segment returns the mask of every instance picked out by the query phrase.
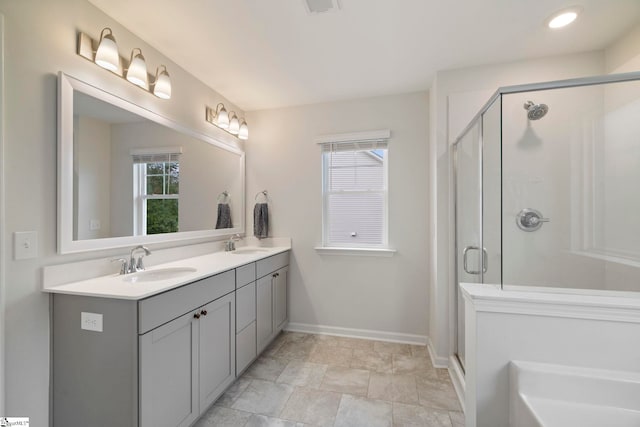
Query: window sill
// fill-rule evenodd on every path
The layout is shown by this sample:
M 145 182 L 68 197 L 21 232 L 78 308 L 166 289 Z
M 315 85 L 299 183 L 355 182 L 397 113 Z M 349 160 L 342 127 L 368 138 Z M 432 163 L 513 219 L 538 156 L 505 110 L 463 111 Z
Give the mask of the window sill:
M 396 253 L 396 249 L 380 248 L 360 248 L 338 247 L 324 247 L 315 247 L 315 250 L 321 255 L 339 255 L 360 256 L 383 257 L 391 257 Z

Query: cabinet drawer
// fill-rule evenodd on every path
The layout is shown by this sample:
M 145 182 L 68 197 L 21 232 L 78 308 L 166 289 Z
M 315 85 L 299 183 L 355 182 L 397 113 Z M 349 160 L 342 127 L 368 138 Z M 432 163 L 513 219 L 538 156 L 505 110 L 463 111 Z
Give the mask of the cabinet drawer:
M 254 282 L 241 288 L 236 291 L 236 331 L 239 332 L 256 319 L 256 286 Z
M 236 288 L 239 288 L 256 280 L 256 264 L 255 262 L 236 268 Z
M 289 264 L 289 251 L 288 251 L 257 261 L 256 266 L 257 274 L 257 278 L 263 277 Z
M 254 321 L 244 329 L 236 335 L 236 376 L 240 375 L 254 359 L 256 356 L 256 322 Z
M 233 291 L 235 287 L 235 269 L 220 274 L 200 280 L 167 292 L 139 301 L 138 306 L 139 313 L 138 320 L 138 333 L 142 334 L 207 303 Z

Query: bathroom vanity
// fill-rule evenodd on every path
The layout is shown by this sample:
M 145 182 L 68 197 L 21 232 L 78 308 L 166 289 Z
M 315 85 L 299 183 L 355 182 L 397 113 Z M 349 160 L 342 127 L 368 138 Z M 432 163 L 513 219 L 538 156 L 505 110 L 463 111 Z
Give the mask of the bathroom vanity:
M 225 390 L 278 334 L 287 323 L 287 276 L 290 247 L 239 249 L 237 254 L 220 252 L 179 261 L 128 275 L 114 275 L 53 287 L 45 290 L 52 293 L 53 425 L 66 427 L 107 426 L 170 427 L 191 425 Z

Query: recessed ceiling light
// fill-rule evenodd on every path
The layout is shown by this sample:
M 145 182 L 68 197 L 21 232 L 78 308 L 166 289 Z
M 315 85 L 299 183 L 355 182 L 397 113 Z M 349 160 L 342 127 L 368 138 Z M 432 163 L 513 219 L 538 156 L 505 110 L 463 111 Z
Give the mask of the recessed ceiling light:
M 575 21 L 582 8 L 576 7 L 571 8 L 565 9 L 558 12 L 548 19 L 547 22 L 548 27 L 554 29 L 565 27 Z

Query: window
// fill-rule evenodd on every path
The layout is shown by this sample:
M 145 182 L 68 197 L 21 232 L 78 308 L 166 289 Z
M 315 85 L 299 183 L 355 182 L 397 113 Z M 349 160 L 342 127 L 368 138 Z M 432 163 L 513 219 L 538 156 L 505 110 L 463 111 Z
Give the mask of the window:
M 136 235 L 155 234 L 177 232 L 179 227 L 179 156 L 181 149 L 161 149 L 166 152 L 150 152 L 146 150 L 137 150 L 133 153 L 134 191 L 134 227 Z
M 323 184 L 323 247 L 360 248 L 386 248 L 388 244 L 387 207 L 388 192 L 387 177 L 388 155 L 387 145 L 388 131 L 385 132 L 386 138 L 353 140 L 346 141 L 334 136 L 337 141 L 322 142 Z

